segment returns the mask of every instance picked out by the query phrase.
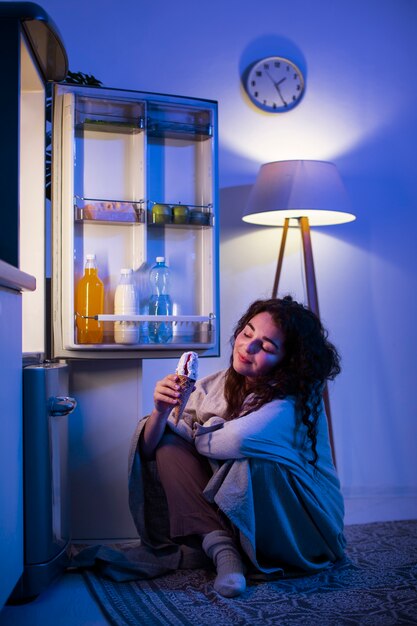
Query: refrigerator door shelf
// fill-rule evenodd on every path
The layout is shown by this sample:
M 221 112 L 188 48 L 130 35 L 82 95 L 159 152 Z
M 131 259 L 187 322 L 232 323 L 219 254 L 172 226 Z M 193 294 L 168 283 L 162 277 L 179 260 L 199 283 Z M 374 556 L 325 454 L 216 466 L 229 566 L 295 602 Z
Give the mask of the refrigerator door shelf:
M 102 314 L 90 318 L 100 321 L 121 321 L 144 322 L 170 322 L 181 323 L 188 322 L 193 323 L 210 322 L 214 319 L 214 315 L 206 316 L 194 316 L 180 315 L 176 316 L 172 315 L 161 315 L 157 316 L 149 315 L 126 315 L 118 314 L 110 315 Z M 86 317 L 85 315 L 80 317 Z
M 77 98 L 75 121 L 75 128 L 82 131 L 89 130 L 95 132 L 106 132 L 111 133 L 134 134 L 141 132 L 145 126 L 144 111 L 144 103 L 113 99 L 109 102 L 99 97 L 81 97 Z
M 200 227 L 213 226 L 214 219 L 213 212 L 213 204 L 208 204 L 204 205 L 188 204 L 180 202 L 160 202 L 149 199 L 147 214 L 147 224 L 151 226 L 171 225 L 185 227 Z
M 197 350 L 214 348 L 216 340 L 215 316 L 212 314 L 208 316 L 174 315 L 164 315 L 156 316 L 150 315 L 102 314 L 87 318 L 94 319 L 104 323 L 104 335 L 103 342 L 98 346 L 103 349 L 127 351 L 132 349 L 132 345 L 137 350 L 149 351 L 165 349 L 172 350 L 188 350 L 192 347 Z M 139 324 L 140 338 L 137 344 L 116 344 L 114 340 L 114 322 L 127 322 Z M 149 338 L 149 326 L 152 322 L 157 323 L 172 322 L 173 336 L 169 342 L 160 344 L 152 343 Z M 98 347 L 97 345 L 89 344 L 80 344 L 75 347 L 71 345 L 67 346 L 68 350 L 76 349 L 85 352 Z
M 214 131 L 213 118 L 210 110 L 206 107 L 197 104 L 189 105 L 182 103 L 178 100 L 174 103 L 158 102 L 155 100 L 148 101 L 146 130 L 149 137 L 158 138 L 174 138 L 179 137 L 193 141 L 203 141 L 213 137 Z
M 123 224 L 138 223 L 145 223 L 144 199 L 137 202 L 127 202 L 123 200 L 103 200 L 83 198 L 76 198 L 74 203 L 75 217 L 75 222 L 89 221 L 104 224 L 108 223 L 110 224 L 119 223 Z
M 153 137 L 166 137 L 174 138 L 180 135 L 184 138 L 188 138 L 192 140 L 203 141 L 206 139 L 211 137 L 213 133 L 213 129 L 210 124 L 204 125 L 200 124 L 187 124 L 168 121 L 155 121 L 151 119 L 148 119 L 147 124 L 147 130 L 149 135 Z

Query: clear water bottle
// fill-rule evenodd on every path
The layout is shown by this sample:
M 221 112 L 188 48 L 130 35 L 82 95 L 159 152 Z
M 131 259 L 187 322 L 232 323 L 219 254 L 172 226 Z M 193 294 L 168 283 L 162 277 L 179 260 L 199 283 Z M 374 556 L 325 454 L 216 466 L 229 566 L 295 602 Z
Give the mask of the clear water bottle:
M 169 294 L 170 282 L 170 269 L 166 266 L 164 257 L 156 257 L 156 264 L 151 268 L 150 275 L 150 281 L 152 289 L 152 293 L 149 303 L 149 315 L 172 315 L 172 302 Z M 149 322 L 149 340 L 153 343 L 161 344 L 169 342 L 172 338 L 172 322 Z
M 135 315 L 138 311 L 138 306 L 136 289 L 133 278 L 133 271 L 129 268 L 122 268 L 120 274 L 120 280 L 115 292 L 114 305 L 114 313 L 124 315 Z M 134 344 L 139 342 L 139 326 L 137 322 L 129 321 L 116 321 L 114 324 L 114 337 L 115 343 L 122 344 Z

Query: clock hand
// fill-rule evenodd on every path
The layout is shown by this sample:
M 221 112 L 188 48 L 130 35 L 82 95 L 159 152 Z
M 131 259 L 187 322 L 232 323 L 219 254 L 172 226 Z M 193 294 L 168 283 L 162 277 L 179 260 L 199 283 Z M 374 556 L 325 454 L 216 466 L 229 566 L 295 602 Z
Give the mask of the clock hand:
M 274 81 L 272 77 L 266 69 L 265 72 L 270 79 L 274 85 L 278 93 L 278 94 L 282 101 L 285 106 L 287 105 L 287 103 L 283 97 L 279 86 L 285 79 L 286 81 L 286 77 L 282 78 L 280 81 L 276 82 Z

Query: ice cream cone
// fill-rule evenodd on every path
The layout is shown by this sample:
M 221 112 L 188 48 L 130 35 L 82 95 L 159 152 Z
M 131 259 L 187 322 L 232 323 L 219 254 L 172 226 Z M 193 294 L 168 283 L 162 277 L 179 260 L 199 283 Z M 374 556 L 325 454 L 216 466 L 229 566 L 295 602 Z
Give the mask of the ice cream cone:
M 175 423 L 179 423 L 178 422 L 184 410 L 195 384 L 195 380 L 188 377 L 184 375 L 178 375 L 178 383 L 180 387 L 179 391 L 180 395 L 179 399 L 180 403 L 174 407 L 172 413 Z

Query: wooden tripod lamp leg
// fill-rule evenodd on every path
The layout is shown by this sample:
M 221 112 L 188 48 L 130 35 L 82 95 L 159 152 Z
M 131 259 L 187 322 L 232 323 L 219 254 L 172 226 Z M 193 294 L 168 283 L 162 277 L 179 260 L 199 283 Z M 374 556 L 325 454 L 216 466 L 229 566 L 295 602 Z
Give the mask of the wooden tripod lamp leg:
M 307 217 L 298 218 L 301 231 L 303 249 L 308 305 L 309 307 L 320 319 L 316 282 L 313 258 L 309 221 Z M 331 413 L 328 388 L 326 384 L 323 393 L 323 399 L 328 421 L 329 437 L 334 463 L 336 466 L 336 457 L 335 453 Z
M 284 254 L 287 235 L 288 231 L 289 223 L 289 218 L 285 218 L 284 223 L 278 259 L 276 271 L 272 293 L 272 298 L 276 298 L 277 296 L 280 277 L 282 266 Z
M 302 217 L 298 219 L 300 225 L 303 248 L 306 283 L 307 295 L 309 308 L 320 318 L 315 273 L 312 249 L 311 236 L 308 217 Z

